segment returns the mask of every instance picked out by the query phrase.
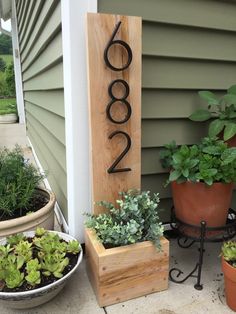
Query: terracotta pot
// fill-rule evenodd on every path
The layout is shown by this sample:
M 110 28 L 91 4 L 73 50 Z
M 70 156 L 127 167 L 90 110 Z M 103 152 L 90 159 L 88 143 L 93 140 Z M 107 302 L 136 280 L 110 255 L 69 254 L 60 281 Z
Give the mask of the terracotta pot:
M 83 251 L 81 249 L 77 262 L 75 266 L 71 271 L 61 278 L 54 282 L 43 287 L 27 291 L 17 292 L 0 292 L 0 296 L 1 304 L 8 308 L 19 309 L 27 309 L 36 307 L 47 302 L 56 296 L 62 289 L 65 285 L 68 280 L 71 276 L 76 270 L 79 266 L 82 260 L 83 255 Z M 55 231 L 51 232 L 56 233 L 60 236 L 59 237 L 67 242 L 71 241 L 76 239 L 75 238 L 67 234 Z M 30 231 L 23 233 L 28 237 L 34 237 L 34 231 Z M 6 244 L 6 239 L 0 240 L 0 244 Z M 21 313 L 26 313 L 25 311 Z
M 54 193 L 47 190 L 41 189 L 37 189 L 40 194 L 44 195 L 48 199 L 48 203 L 42 208 L 31 214 L 18 218 L 2 221 L 0 221 L 0 238 L 5 237 L 9 235 L 34 229 L 37 227 L 43 227 L 48 230 L 54 230 L 54 213 L 55 197 Z
M 208 186 L 204 183 L 198 182 L 200 183 L 187 182 L 178 184 L 177 182 L 172 182 L 172 191 L 175 210 L 175 214 L 178 219 L 188 224 L 200 226 L 201 221 L 205 221 L 208 227 L 219 227 L 225 225 L 227 218 L 228 212 L 231 202 L 233 188 L 234 184 L 232 183 L 227 184 L 219 183 L 214 183 L 210 186 Z M 185 233 L 189 235 L 196 235 L 196 232 L 192 233 L 189 228 L 185 228 Z M 210 234 L 208 232 L 208 237 Z
M 226 141 L 225 141 L 228 145 L 228 147 L 236 147 L 236 135 L 233 136 L 233 137 Z M 223 140 L 223 132 L 224 131 L 220 132 L 218 136 L 219 136 L 220 139 Z
M 234 311 L 236 311 L 236 268 L 235 268 L 222 258 L 222 270 L 224 274 L 225 288 L 226 301 L 228 306 Z

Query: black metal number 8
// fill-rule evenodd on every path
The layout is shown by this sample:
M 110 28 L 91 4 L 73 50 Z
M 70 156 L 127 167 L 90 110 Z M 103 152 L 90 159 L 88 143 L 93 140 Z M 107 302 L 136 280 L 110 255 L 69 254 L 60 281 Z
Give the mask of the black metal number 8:
M 110 102 L 107 106 L 106 111 L 108 119 L 112 122 L 116 124 L 122 124 L 126 122 L 130 119 L 132 112 L 132 111 L 131 107 L 129 103 L 126 99 L 129 95 L 129 86 L 126 81 L 125 81 L 121 79 L 116 79 L 118 80 L 115 80 L 109 85 L 108 92 L 112 100 Z M 125 105 L 127 109 L 127 113 L 124 119 L 119 121 L 114 119 L 111 114 L 111 109 L 114 103 L 117 103 L 115 102 L 120 102 L 124 104 Z M 112 89 L 115 84 L 121 84 L 123 85 L 125 89 L 124 96 L 119 98 L 115 96 L 114 95 Z
M 125 42 L 121 40 L 114 40 L 114 38 L 119 29 L 121 22 L 119 22 L 116 26 L 113 32 L 110 40 L 107 45 L 107 46 L 104 51 L 104 60 L 107 66 L 114 71 L 122 71 L 128 68 L 132 61 L 132 51 L 129 45 Z M 114 45 L 118 45 L 122 46 L 126 49 L 128 57 L 127 63 L 122 67 L 120 68 L 116 67 L 110 63 L 110 61 L 108 55 L 109 49 Z

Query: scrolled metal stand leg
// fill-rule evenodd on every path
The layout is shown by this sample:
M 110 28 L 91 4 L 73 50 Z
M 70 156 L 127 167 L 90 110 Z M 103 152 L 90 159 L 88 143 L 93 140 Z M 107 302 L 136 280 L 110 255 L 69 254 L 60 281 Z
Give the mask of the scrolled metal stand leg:
M 204 250 L 204 246 L 206 230 L 206 223 L 207 222 L 203 221 L 201 223 L 201 234 L 200 243 L 199 254 L 198 271 L 197 278 L 197 282 L 194 286 L 194 288 L 198 290 L 202 290 L 203 289 L 203 285 L 201 283 L 201 276 L 203 261 Z

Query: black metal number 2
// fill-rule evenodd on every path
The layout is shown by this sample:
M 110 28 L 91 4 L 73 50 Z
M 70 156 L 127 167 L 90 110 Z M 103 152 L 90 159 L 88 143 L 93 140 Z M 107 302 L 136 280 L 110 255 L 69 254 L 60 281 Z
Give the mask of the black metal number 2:
M 127 142 L 127 144 L 125 148 L 122 152 L 117 158 L 107 171 L 108 171 L 109 174 L 112 173 L 128 171 L 131 171 L 131 168 L 126 168 L 116 169 L 116 167 L 123 158 L 128 152 L 131 146 L 131 141 L 130 137 L 126 132 L 120 131 L 115 131 L 109 135 L 109 139 L 111 139 L 115 136 L 119 134 L 121 134 L 126 138 Z
M 132 112 L 131 106 L 127 99 L 129 95 L 130 89 L 128 84 L 125 80 L 121 79 L 116 80 L 112 81 L 108 88 L 108 93 L 111 99 L 111 100 L 107 106 L 106 110 L 107 118 L 112 122 L 116 124 L 121 124 L 125 123 L 130 119 Z M 129 67 L 132 61 L 132 51 L 129 45 L 125 42 L 121 40 L 114 40 L 115 36 L 120 28 L 121 22 L 119 22 L 116 26 L 108 43 L 104 51 L 104 60 L 106 64 L 111 70 L 116 71 L 123 71 Z M 121 168 L 117 169 L 116 167 L 128 152 L 131 146 L 131 138 L 126 132 L 122 131 L 115 131 L 108 136 L 110 140 L 114 137 L 120 134 L 126 138 L 127 142 L 125 149 L 122 152 L 116 159 L 107 171 L 109 174 L 113 173 L 131 171 L 131 168 Z M 117 67 L 111 64 L 109 57 L 109 49 L 114 45 L 120 45 L 126 50 L 128 58 L 126 64 L 121 67 Z M 126 108 L 127 113 L 124 119 L 118 120 L 113 118 L 111 112 L 112 106 L 117 102 L 122 103 Z M 113 92 L 113 87 L 118 84 L 123 85 L 124 89 L 124 96 L 120 97 L 115 96 Z

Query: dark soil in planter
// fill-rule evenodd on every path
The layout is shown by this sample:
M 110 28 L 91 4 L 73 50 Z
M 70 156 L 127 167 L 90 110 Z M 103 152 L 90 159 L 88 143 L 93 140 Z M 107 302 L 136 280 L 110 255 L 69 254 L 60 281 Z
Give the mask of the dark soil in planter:
M 21 292 L 28 291 L 43 287 L 55 282 L 61 278 L 56 278 L 53 276 L 44 276 L 41 272 L 41 283 L 33 287 L 26 282 L 24 282 L 22 286 L 12 289 L 10 289 L 6 286 L 1 285 L 1 280 L 0 283 L 0 292 Z M 65 268 L 63 272 L 63 277 L 67 274 L 76 266 L 78 258 L 80 253 L 74 255 L 74 254 L 67 253 L 65 256 L 69 258 L 69 263 Z M 39 256 L 37 256 L 38 251 L 35 249 L 33 252 L 33 257 L 31 258 L 35 258 Z M 24 272 L 25 276 L 27 275 L 26 270 L 22 268 L 22 272 Z M 27 238 L 27 241 L 32 242 L 32 238 Z M 60 241 L 63 242 L 63 240 Z
M 0 208 L 0 221 L 3 221 L 21 217 L 26 215 L 29 212 L 35 212 L 45 206 L 48 202 L 48 198 L 43 195 L 39 193 L 38 193 L 33 196 L 29 206 L 27 208 L 23 208 L 16 210 L 12 216 L 8 216 L 2 215 L 2 211 Z

